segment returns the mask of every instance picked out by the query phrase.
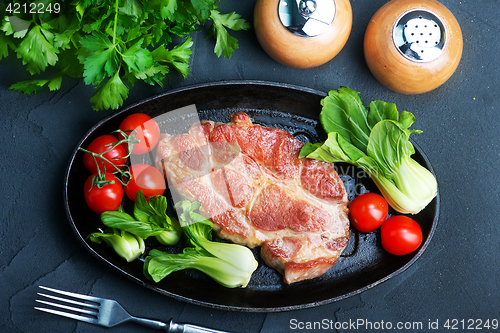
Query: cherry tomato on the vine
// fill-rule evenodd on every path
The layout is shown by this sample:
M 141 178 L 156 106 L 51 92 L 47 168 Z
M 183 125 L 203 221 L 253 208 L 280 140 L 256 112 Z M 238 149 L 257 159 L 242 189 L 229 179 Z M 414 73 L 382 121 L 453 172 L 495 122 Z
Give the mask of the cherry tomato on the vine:
M 119 126 L 120 130 L 130 135 L 133 130 L 137 131 L 136 137 L 140 142 L 133 145 L 132 155 L 140 155 L 149 152 L 155 148 L 159 140 L 160 134 L 160 128 L 156 121 L 146 114 L 140 113 L 135 113 L 126 117 Z M 128 151 L 128 146 L 126 142 L 124 145 Z M 121 134 L 119 138 L 123 138 Z
M 142 164 L 133 164 L 130 168 L 131 177 L 128 183 L 125 187 L 125 192 L 128 198 L 134 201 L 137 193 L 140 190 L 142 190 L 145 197 L 148 197 L 158 195 L 163 195 L 165 191 L 166 187 L 165 179 L 162 173 L 156 168 L 150 165 Z
M 119 140 L 113 135 L 106 134 L 98 137 L 91 142 L 85 150 L 98 154 L 102 154 L 103 157 L 121 169 L 125 165 L 127 153 L 123 146 L 119 144 L 113 148 L 113 144 L 116 144 Z M 83 162 L 86 168 L 92 173 L 98 172 L 97 163 L 99 166 L 99 170 L 104 172 L 103 163 L 106 171 L 112 173 L 116 171 L 115 167 L 98 156 L 95 156 L 95 161 L 90 153 L 85 153 L 83 157 Z M 112 149 L 104 154 L 102 153 L 110 149 Z
M 383 248 L 390 253 L 396 255 L 406 255 L 416 250 L 422 242 L 423 238 L 421 227 L 416 221 L 406 216 L 399 215 L 401 216 L 394 216 L 387 219 L 381 226 L 381 239 Z
M 388 203 L 381 195 L 374 193 L 364 193 L 353 200 L 350 207 L 349 217 L 352 225 L 358 230 L 362 232 L 371 232 L 380 227 L 385 220 L 388 214 Z
M 123 186 L 113 174 L 106 172 L 104 176 L 105 181 L 113 181 L 113 183 L 107 184 L 99 188 L 96 184 L 93 184 L 93 179 L 99 174 L 95 173 L 88 177 L 84 185 L 83 191 L 85 200 L 89 208 L 96 213 L 100 214 L 106 211 L 114 211 L 118 209 L 122 201 L 123 195 Z

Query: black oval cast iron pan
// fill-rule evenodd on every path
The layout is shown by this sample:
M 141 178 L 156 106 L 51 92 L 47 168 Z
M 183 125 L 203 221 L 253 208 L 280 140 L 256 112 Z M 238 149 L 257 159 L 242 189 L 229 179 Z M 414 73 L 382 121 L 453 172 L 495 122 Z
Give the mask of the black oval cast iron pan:
M 85 147 L 97 136 L 116 130 L 122 120 L 129 114 L 140 112 L 156 117 L 176 109 L 195 104 L 201 119 L 228 122 L 230 114 L 239 111 L 246 111 L 255 123 L 282 128 L 290 132 L 302 141 L 316 141 L 322 139 L 323 135 L 318 124 L 318 117 L 321 110 L 320 100 L 327 94 L 312 89 L 278 83 L 255 81 L 224 81 L 179 88 L 148 99 L 126 108 L 107 117 L 90 129 L 77 145 L 70 159 L 65 178 L 64 198 L 68 219 L 78 238 L 95 257 L 121 274 L 146 287 L 179 300 L 199 305 L 221 309 L 251 312 L 274 312 L 301 309 L 327 304 L 360 293 L 377 285 L 404 271 L 421 256 L 430 241 L 436 227 L 439 213 L 439 195 L 419 214 L 412 216 L 422 227 L 423 243 L 417 251 L 405 256 L 393 256 L 383 250 L 380 243 L 380 235 L 378 231 L 367 234 L 352 231 L 350 242 L 335 266 L 321 277 L 288 285 L 284 284 L 280 275 L 263 264 L 259 257 L 258 250 L 254 252 L 259 262 L 259 267 L 246 288 L 229 289 L 221 286 L 197 271 L 184 271 L 173 273 L 158 284 L 148 280 L 142 274 L 142 259 L 128 263 L 103 244 L 92 243 L 84 239 L 91 233 L 102 227 L 98 216 L 87 208 L 82 193 L 83 183 L 89 175 L 82 162 L 82 154 L 77 147 Z M 378 191 L 372 181 L 358 169 L 346 164 L 338 163 L 337 170 L 344 182 L 352 200 L 356 194 L 365 191 Z M 433 172 L 431 165 L 420 147 L 415 144 L 416 152 L 413 158 Z

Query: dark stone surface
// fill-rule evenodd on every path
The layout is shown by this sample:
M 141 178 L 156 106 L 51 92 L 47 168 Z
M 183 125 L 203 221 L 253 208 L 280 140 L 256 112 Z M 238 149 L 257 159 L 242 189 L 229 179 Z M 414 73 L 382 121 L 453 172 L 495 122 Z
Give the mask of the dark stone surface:
M 139 84 L 131 90 L 126 106 L 170 89 L 199 83 L 226 80 L 263 80 L 294 84 L 323 91 L 347 86 L 361 92 L 363 101 L 379 99 L 396 103 L 399 110 L 409 110 L 417 117 L 414 127 L 423 130 L 423 134 L 413 137 L 429 158 L 437 174 L 441 199 L 440 218 L 432 242 L 419 260 L 401 274 L 363 293 L 338 302 L 305 310 L 277 313 L 244 313 L 211 309 L 177 301 L 139 286 L 94 259 L 76 239 L 65 215 L 62 197 L 64 171 L 73 149 L 83 135 L 96 123 L 113 111 L 93 112 L 88 102 L 94 89 L 73 78 L 64 81 L 60 91 L 28 96 L 8 90 L 9 84 L 30 77 L 13 57 L 0 61 L 1 161 L 2 182 L 0 244 L 0 332 L 103 332 L 108 330 L 33 310 L 38 284 L 116 299 L 134 315 L 197 324 L 234 332 L 295 332 L 293 322 L 320 322 L 326 325 L 316 331 L 334 330 L 334 325 L 364 320 L 373 324 L 422 322 L 424 331 L 428 331 L 428 323 L 438 321 L 442 331 L 447 320 L 464 320 L 466 327 L 469 319 L 491 320 L 498 318 L 500 293 L 500 262 L 499 255 L 500 221 L 495 212 L 500 201 L 499 143 L 498 139 L 500 115 L 497 108 L 500 104 L 498 63 L 500 22 L 498 1 L 486 0 L 440 1 L 454 13 L 461 26 L 464 40 L 464 52 L 458 70 L 442 87 L 423 95 L 405 96 L 386 89 L 373 78 L 364 61 L 362 46 L 365 29 L 371 17 L 386 1 L 351 0 L 354 19 L 353 30 L 345 47 L 337 57 L 323 66 L 306 70 L 287 68 L 271 60 L 260 47 L 252 30 L 235 33 L 241 48 L 229 59 L 219 59 L 212 53 L 213 43 L 203 32 L 196 34 L 190 76 L 185 80 L 178 74 L 170 75 L 163 89 Z M 254 1 L 224 1 L 220 3 L 222 11 L 234 10 L 252 22 Z M 115 330 L 122 332 L 147 332 L 151 330 L 133 325 L 125 325 Z M 360 326 L 360 331 L 372 331 L 366 326 Z

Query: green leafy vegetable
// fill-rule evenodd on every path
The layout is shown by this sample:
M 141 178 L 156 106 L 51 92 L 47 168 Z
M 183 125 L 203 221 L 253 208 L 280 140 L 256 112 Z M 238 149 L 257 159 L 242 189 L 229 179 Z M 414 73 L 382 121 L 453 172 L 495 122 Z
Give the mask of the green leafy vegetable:
M 330 162 L 346 162 L 357 166 L 365 170 L 373 180 L 390 205 L 397 211 L 401 213 L 415 214 L 419 212 L 429 204 L 437 194 L 437 181 L 431 172 L 416 162 L 411 156 L 416 152 L 409 139 L 410 135 L 422 131 L 409 129 L 415 119 L 411 112 L 403 111 L 400 115 L 394 104 L 381 101 L 374 101 L 370 103 L 368 109 L 364 107 L 358 92 L 342 86 L 338 91 L 333 90 L 321 101 L 322 109 L 320 116 L 320 121 L 328 136 L 327 140 L 323 143 L 307 144 L 302 148 L 300 156 Z
M 193 41 L 191 35 L 208 22 L 213 22 L 208 35 L 215 38 L 214 54 L 230 58 L 238 46 L 237 40 L 228 34 L 228 29 L 235 31 L 249 29 L 249 24 L 236 13 L 221 14 L 216 7 L 218 0 L 64 0 L 58 4 L 60 10 L 51 9 L 35 15 L 13 10 L 13 4 L 22 2 L 15 0 L 7 7 L 0 4 L 0 60 L 9 56 L 10 49 L 16 54 L 31 75 L 37 75 L 58 64 L 54 77 L 36 78 L 11 84 L 10 88 L 27 94 L 38 93 L 46 86 L 51 90 L 59 89 L 64 76 L 83 78 L 85 84 L 95 86 L 95 91 L 90 101 L 95 110 L 120 108 L 127 97 L 130 89 L 138 80 L 162 87 L 167 74 L 174 68 L 186 78 L 189 73 L 189 62 L 192 52 Z M 27 3 L 43 3 L 48 10 L 48 3 L 32 0 Z
M 143 239 L 128 232 L 114 228 L 110 228 L 106 233 L 96 232 L 89 235 L 88 238 L 90 241 L 101 244 L 103 240 L 108 246 L 112 247 L 119 256 L 130 262 L 136 259 L 145 252 L 145 244 Z
M 177 220 L 169 217 L 166 212 L 167 208 L 167 199 L 163 196 L 153 196 L 148 202 L 144 196 L 142 190 L 137 192 L 134 208 L 134 217 L 122 211 L 109 211 L 101 214 L 101 221 L 108 227 L 114 228 L 126 231 L 143 239 L 153 236 L 163 245 L 176 245 L 182 235 L 182 230 Z
M 197 212 L 201 205 L 199 202 L 192 202 L 185 200 L 176 204 L 176 210 L 180 211 L 179 218 L 185 236 L 190 246 L 185 248 L 181 254 L 170 254 L 155 249 L 151 250 L 146 258 L 144 266 L 144 274 L 156 282 L 161 280 L 168 275 L 173 272 L 190 268 L 198 270 L 208 275 L 220 284 L 229 288 L 246 287 L 258 264 L 249 248 L 239 245 L 212 241 L 211 235 L 213 224 Z
M 222 54 L 225 58 L 230 58 L 233 52 L 240 47 L 237 42 L 237 39 L 229 35 L 226 28 L 231 29 L 236 31 L 240 30 L 244 30 L 248 28 L 247 22 L 239 17 L 241 16 L 235 13 L 221 14 L 215 10 L 210 10 L 210 16 L 213 21 L 211 36 L 216 36 L 215 52 L 219 58 Z

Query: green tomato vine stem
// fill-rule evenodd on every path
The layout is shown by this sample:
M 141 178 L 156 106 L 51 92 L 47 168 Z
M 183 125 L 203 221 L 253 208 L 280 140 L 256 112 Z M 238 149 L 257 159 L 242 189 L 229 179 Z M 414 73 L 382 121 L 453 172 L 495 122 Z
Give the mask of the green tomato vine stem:
M 106 169 L 105 164 L 106 162 L 113 166 L 115 170 L 111 173 L 118 177 L 116 177 L 123 186 L 126 186 L 130 180 L 131 174 L 128 166 L 126 164 L 121 168 L 116 165 L 107 158 L 104 155 L 124 143 L 128 143 L 128 148 L 127 155 L 116 159 L 128 159 L 132 153 L 133 145 L 141 142 L 136 137 L 137 131 L 127 131 L 117 130 L 112 132 L 120 134 L 125 138 L 116 142 L 105 145 L 110 147 L 108 149 L 100 153 L 96 153 L 80 147 L 77 149 L 83 152 L 91 155 L 97 167 L 97 176 L 93 177 L 91 189 L 94 185 L 100 188 L 109 184 L 113 184 L 115 180 L 109 181 L 105 180 Z M 99 158 L 102 162 L 102 171 L 98 160 Z

